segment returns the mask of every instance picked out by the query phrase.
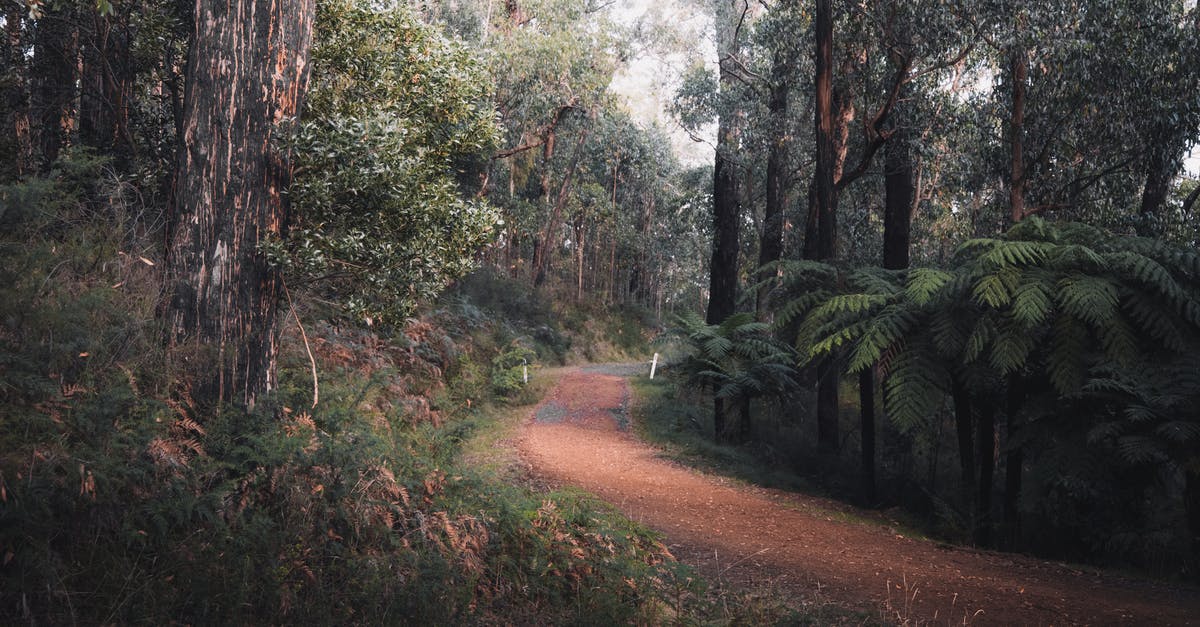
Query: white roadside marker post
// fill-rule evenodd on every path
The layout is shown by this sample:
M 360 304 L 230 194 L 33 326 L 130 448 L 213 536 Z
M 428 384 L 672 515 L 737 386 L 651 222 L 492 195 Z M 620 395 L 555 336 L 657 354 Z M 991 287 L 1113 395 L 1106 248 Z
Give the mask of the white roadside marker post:
M 528 372 L 527 360 L 523 358 L 523 383 L 527 384 L 529 379 Z
M 653 358 L 651 367 L 650 376 L 651 381 L 654 377 L 659 356 L 657 352 L 653 354 Z

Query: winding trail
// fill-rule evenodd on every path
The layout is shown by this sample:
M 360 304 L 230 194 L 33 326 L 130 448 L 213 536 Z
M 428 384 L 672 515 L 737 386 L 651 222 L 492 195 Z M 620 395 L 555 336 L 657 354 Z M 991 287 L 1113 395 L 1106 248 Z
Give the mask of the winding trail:
M 630 395 L 626 380 L 597 367 L 565 371 L 558 384 L 522 426 L 517 447 L 534 474 L 555 483 L 580 486 L 618 507 L 627 516 L 663 533 L 672 552 L 714 580 L 750 590 L 769 589 L 803 599 L 817 598 L 864 610 L 897 622 L 988 625 L 1056 625 L 1071 624 L 1200 625 L 1200 590 L 1135 579 L 1020 556 L 952 547 L 905 537 L 877 523 L 859 522 L 839 513 L 851 508 L 810 497 L 750 487 L 683 467 L 660 457 L 660 452 L 630 435 L 625 425 Z

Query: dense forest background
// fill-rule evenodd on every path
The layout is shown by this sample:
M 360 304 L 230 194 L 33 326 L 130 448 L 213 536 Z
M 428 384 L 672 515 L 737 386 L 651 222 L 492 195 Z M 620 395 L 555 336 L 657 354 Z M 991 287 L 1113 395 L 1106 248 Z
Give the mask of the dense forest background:
M 670 354 L 676 431 L 726 444 L 805 477 L 815 489 L 871 507 L 901 507 L 942 539 L 1192 578 L 1200 572 L 1200 288 L 1200 163 L 1200 8 L 1187 0 L 834 2 L 694 0 L 638 13 L 616 2 L 527 0 L 229 2 L 221 7 L 156 0 L 7 0 L 0 62 L 0 616 L 47 622 L 284 621 L 301 614 L 327 621 L 445 620 L 507 621 L 588 616 L 627 621 L 716 612 L 651 535 L 574 494 L 540 498 L 475 473 L 460 461 L 460 443 L 506 407 L 535 400 L 519 366 Z M 671 99 L 657 124 L 613 90 L 614 78 L 655 58 L 685 62 L 658 66 Z M 676 156 L 680 133 L 707 147 L 705 162 Z M 700 32 L 680 30 L 678 13 L 705 15 Z

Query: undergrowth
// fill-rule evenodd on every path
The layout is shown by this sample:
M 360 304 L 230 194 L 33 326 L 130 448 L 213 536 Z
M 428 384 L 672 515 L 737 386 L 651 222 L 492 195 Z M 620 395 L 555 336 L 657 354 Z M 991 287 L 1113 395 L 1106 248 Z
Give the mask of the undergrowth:
M 279 389 L 252 409 L 204 406 L 193 399 L 188 375 L 165 350 L 156 310 L 161 305 L 161 214 L 136 203 L 103 160 L 74 154 L 53 175 L 0 189 L 0 624 L 664 624 L 805 622 L 776 601 L 706 593 L 703 581 L 673 558 L 656 535 L 584 493 L 530 486 L 503 456 L 483 460 L 477 441 L 504 438 L 553 383 L 553 365 L 590 358 L 640 357 L 646 346 L 645 321 L 626 311 L 595 316 L 589 305 L 551 306 L 510 281 L 493 276 L 470 280 L 402 327 L 365 327 L 297 288 L 291 292 L 297 307 L 282 326 Z
M 103 161 L 77 154 L 49 177 L 0 188 L 0 560 L 0 623 L 382 624 L 641 623 L 672 621 L 701 588 L 653 536 L 582 494 L 559 492 L 543 494 L 506 484 L 458 460 L 463 441 L 499 409 L 530 404 L 543 389 L 511 381 L 514 353 L 534 366 L 566 359 L 571 337 L 561 329 L 521 335 L 521 323 L 504 321 L 464 297 L 450 298 L 400 328 L 365 328 L 293 290 L 318 368 L 320 400 L 315 407 L 308 355 L 291 316 L 283 330 L 279 391 L 250 410 L 205 407 L 192 400 L 188 379 L 165 352 L 155 310 L 160 301 L 161 229 L 154 212 L 112 192 L 122 186 Z

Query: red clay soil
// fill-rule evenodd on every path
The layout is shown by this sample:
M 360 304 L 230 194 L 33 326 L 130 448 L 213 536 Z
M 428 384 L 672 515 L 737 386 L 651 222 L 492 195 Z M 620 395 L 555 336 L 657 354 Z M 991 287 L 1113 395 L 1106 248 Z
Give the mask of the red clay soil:
M 989 625 L 1179 625 L 1200 624 L 1200 591 L 1019 556 L 952 547 L 903 536 L 881 524 L 864 522 L 837 512 L 854 510 L 813 498 L 749 487 L 683 467 L 660 457 L 660 452 L 620 429 L 614 416 L 622 414 L 629 397 L 627 383 L 620 377 L 570 370 L 522 427 L 518 449 L 535 474 L 554 483 L 580 486 L 614 505 L 631 518 L 661 532 L 675 555 L 715 580 L 749 590 L 769 589 L 803 599 L 818 598 L 865 610 L 890 622 Z

